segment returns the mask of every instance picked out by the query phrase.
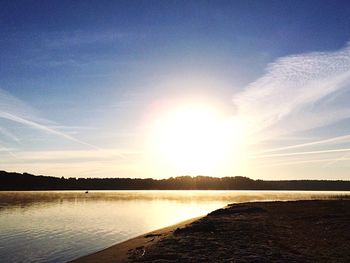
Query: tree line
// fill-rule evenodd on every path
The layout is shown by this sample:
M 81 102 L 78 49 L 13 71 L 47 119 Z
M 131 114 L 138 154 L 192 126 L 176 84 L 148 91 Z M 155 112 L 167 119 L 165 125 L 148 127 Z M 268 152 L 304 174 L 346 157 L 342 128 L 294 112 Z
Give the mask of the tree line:
M 136 178 L 70 178 L 46 176 L 38 176 L 26 173 L 19 173 L 0 171 L 0 190 L 93 190 L 325 190 L 350 191 L 350 181 L 334 180 L 285 180 L 277 181 L 255 180 L 245 177 L 240 176 L 219 178 L 204 176 L 187 176 L 171 177 L 167 179 L 156 179 L 148 178 L 144 179 Z

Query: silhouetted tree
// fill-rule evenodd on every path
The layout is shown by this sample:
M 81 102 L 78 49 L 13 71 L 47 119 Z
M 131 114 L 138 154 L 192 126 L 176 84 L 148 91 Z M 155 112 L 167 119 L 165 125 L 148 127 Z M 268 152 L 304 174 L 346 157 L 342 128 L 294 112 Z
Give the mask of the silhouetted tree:
M 79 178 L 71 177 L 67 179 L 63 177 L 37 176 L 26 173 L 9 173 L 5 171 L 0 171 L 0 190 L 327 190 L 350 191 L 350 181 L 308 180 L 296 180 L 274 181 L 255 180 L 241 176 L 220 178 L 204 176 L 187 176 L 171 177 L 167 179 L 160 179 L 158 180 L 150 178 L 143 179 L 137 178 Z

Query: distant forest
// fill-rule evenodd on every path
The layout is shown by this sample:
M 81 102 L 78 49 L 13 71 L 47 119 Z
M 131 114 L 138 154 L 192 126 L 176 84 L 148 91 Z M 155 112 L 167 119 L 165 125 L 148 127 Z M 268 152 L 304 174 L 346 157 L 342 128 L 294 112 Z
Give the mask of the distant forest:
M 44 176 L 37 176 L 26 173 L 11 173 L 0 170 L 0 190 L 4 191 L 7 190 L 329 190 L 350 191 L 350 181 L 310 180 L 293 180 L 273 181 L 255 180 L 245 177 L 238 176 L 234 177 L 225 177 L 221 178 L 202 176 L 183 176 L 165 179 L 150 179 L 114 178 L 71 178 Z

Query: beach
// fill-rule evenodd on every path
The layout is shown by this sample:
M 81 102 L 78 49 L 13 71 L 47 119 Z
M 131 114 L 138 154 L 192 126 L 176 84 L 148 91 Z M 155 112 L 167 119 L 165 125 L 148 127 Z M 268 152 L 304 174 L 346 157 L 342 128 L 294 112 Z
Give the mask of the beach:
M 224 208 L 216 210 L 203 217 L 191 219 L 172 226 L 149 233 L 129 240 L 93 254 L 71 261 L 78 263 L 103 262 L 350 262 L 350 200 L 310 200 L 308 201 L 267 202 L 259 202 L 231 204 Z

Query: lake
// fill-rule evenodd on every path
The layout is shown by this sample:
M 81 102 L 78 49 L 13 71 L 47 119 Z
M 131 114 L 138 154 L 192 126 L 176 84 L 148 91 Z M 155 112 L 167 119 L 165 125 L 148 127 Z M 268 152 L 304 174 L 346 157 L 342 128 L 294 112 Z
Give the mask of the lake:
M 23 192 L 0 192 L 0 262 L 65 262 L 97 251 L 141 234 L 191 218 L 200 216 L 231 203 L 274 200 L 326 199 L 348 194 L 350 192 L 266 191 L 91 191 L 87 194 L 83 191 L 27 191 Z

